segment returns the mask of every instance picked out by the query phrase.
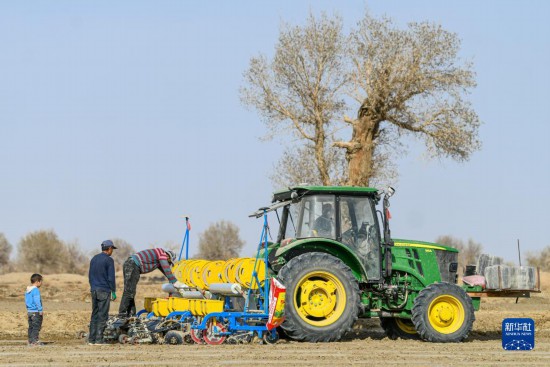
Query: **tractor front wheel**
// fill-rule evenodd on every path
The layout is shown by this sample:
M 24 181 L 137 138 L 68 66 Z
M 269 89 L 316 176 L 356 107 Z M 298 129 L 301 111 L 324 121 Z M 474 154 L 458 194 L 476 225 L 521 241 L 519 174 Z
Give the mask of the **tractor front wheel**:
M 432 342 L 459 342 L 465 340 L 472 329 L 475 318 L 472 300 L 463 289 L 456 285 L 445 283 L 434 283 L 423 289 L 415 299 L 412 311 L 412 320 L 417 331 L 422 339 Z
M 358 284 L 349 267 L 337 258 L 328 254 L 315 252 L 300 255 L 292 259 L 280 270 L 278 277 L 286 288 L 285 321 L 281 326 L 288 337 L 295 340 L 311 342 L 328 342 L 340 340 L 343 335 L 351 329 L 358 316 L 360 299 Z

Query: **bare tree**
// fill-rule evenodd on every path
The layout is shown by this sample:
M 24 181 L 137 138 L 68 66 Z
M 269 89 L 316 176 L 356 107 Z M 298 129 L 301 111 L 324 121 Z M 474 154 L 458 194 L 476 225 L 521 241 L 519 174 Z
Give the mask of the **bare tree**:
M 458 56 L 460 41 L 456 34 L 444 30 L 441 26 L 425 22 L 408 24 L 407 29 L 399 29 L 389 18 L 375 19 L 367 13 L 347 37 L 342 32 L 342 20 L 338 17 L 329 18 L 324 14 L 318 19 L 311 15 L 304 27 L 283 25 L 272 62 L 263 56 L 251 59 L 250 67 L 245 74 L 247 86 L 242 89 L 242 99 L 245 104 L 256 108 L 266 120 L 270 136 L 292 128 L 298 138 L 312 144 L 313 149 L 302 151 L 313 156 L 323 185 L 332 184 L 326 157 L 334 156 L 326 153 L 335 147 L 344 149 L 347 162 L 348 185 L 368 186 L 377 180 L 396 177 L 396 173 L 391 163 L 396 156 L 407 152 L 403 137 L 410 135 L 425 142 L 429 157 L 448 157 L 465 162 L 480 146 L 477 136 L 480 123 L 477 115 L 465 97 L 475 84 L 471 63 L 461 61 Z M 283 157 L 278 171 L 285 167 L 290 176 L 296 161 Z M 353 119 L 343 114 L 350 109 L 357 111 Z M 340 138 L 344 132 L 351 136 L 350 140 Z
M 3 233 L 0 233 L 0 273 L 4 272 L 7 268 L 9 264 L 11 252 L 13 247 L 12 246 L 7 239 Z
M 196 256 L 197 258 L 209 260 L 225 260 L 239 256 L 240 251 L 244 245 L 244 241 L 239 237 L 239 228 L 234 224 L 230 222 L 222 220 L 209 226 L 203 233 L 199 234 L 199 252 Z
M 28 234 L 21 239 L 18 245 L 18 264 L 21 269 L 41 273 L 55 273 L 64 272 L 64 264 L 66 264 L 67 256 L 65 244 L 61 241 L 53 230 L 38 230 Z
M 314 151 L 315 147 L 308 145 L 301 147 L 293 147 L 285 150 L 281 159 L 276 166 L 271 178 L 276 187 L 286 187 L 290 185 L 296 185 L 305 183 L 313 185 L 324 185 L 316 164 Z M 344 185 L 347 181 L 347 165 L 343 151 L 338 149 L 333 149 L 327 148 L 324 152 L 328 175 L 331 179 L 330 183 L 334 185 Z
M 112 257 L 114 261 L 116 266 L 121 267 L 124 263 L 131 255 L 135 253 L 134 247 L 126 241 L 122 239 L 118 238 L 112 239 L 113 243 L 117 249 L 113 251 Z
M 458 56 L 460 41 L 456 34 L 443 30 L 441 26 L 428 23 L 410 23 L 406 30 L 398 29 L 389 18 L 376 19 L 367 14 L 352 33 L 349 51 L 354 67 L 351 72 L 350 94 L 360 106 L 355 119 L 345 119 L 352 127 L 352 137 L 350 141 L 336 143 L 341 147 L 345 148 L 349 163 L 350 185 L 368 185 L 373 174 L 374 158 L 379 147 L 399 139 L 402 135 L 411 133 L 426 143 L 429 155 L 437 157 L 445 156 L 460 160 L 467 160 L 472 152 L 480 147 L 477 137 L 479 122 L 478 116 L 463 98 L 467 90 L 475 86 L 474 74 L 470 63 L 460 63 Z
M 256 108 L 264 118 L 271 133 L 268 138 L 281 131 L 293 131 L 298 140 L 305 140 L 308 144 L 301 154 L 295 155 L 290 160 L 287 152 L 286 159 L 288 163 L 293 164 L 304 159 L 315 162 L 316 173 L 309 172 L 308 180 L 312 176 L 323 184 L 328 185 L 332 183 L 330 175 L 331 155 L 326 153 L 333 131 L 333 124 L 344 111 L 345 106 L 342 90 L 346 83 L 346 74 L 341 72 L 344 68 L 344 39 L 342 33 L 342 20 L 338 17 L 329 18 L 324 14 L 318 19 L 310 15 L 306 27 L 283 25 L 273 59 L 270 63 L 264 56 L 251 58 L 249 70 L 244 74 L 248 85 L 240 90 L 243 103 Z M 295 177 L 292 181 L 300 181 L 302 177 Z

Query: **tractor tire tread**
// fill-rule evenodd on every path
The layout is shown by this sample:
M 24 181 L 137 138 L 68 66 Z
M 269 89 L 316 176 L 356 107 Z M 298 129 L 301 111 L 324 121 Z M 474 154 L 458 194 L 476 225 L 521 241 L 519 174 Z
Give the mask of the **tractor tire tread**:
M 360 306 L 359 288 L 358 283 L 350 268 L 339 259 L 327 253 L 315 252 L 308 252 L 300 255 L 292 259 L 282 267 L 278 274 L 278 278 L 287 288 L 287 304 L 285 312 L 286 318 L 284 322 L 281 326 L 287 336 L 291 339 L 299 341 L 314 342 L 331 342 L 340 340 L 345 334 L 351 330 L 358 317 Z M 293 280 L 296 281 L 300 273 L 305 269 L 318 268 L 320 263 L 325 271 L 329 269 L 343 276 L 341 282 L 349 285 L 349 290 L 346 301 L 349 306 L 340 319 L 334 323 L 341 324 L 337 326 L 333 325 L 329 328 L 322 329 L 304 328 L 300 319 L 289 310 L 289 303 L 293 303 L 292 298 L 294 296 L 289 294 L 289 285 L 291 285 Z
M 472 301 L 466 292 L 460 287 L 456 285 L 444 282 L 430 284 L 419 292 L 418 296 L 415 298 L 412 313 L 412 320 L 419 335 L 425 341 L 442 343 L 449 342 L 460 342 L 466 339 L 472 330 L 475 317 Z M 464 308 L 464 323 L 457 331 L 451 334 L 443 334 L 438 332 L 431 327 L 427 318 L 427 308 L 433 299 L 438 296 L 445 294 L 451 295 L 461 301 Z

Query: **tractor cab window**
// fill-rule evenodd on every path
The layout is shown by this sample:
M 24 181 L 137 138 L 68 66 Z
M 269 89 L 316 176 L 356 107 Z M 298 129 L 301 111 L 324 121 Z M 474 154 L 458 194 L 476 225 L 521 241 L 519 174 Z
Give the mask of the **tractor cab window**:
M 321 237 L 335 239 L 336 235 L 335 217 L 334 213 L 335 205 L 334 195 L 313 195 L 304 197 L 298 205 L 292 205 L 290 209 L 290 214 L 295 221 L 296 227 L 296 237 L 300 238 L 309 237 Z M 288 229 L 292 229 L 292 226 L 287 225 L 287 238 L 289 234 Z
M 376 224 L 375 214 L 373 203 L 366 197 L 348 197 L 342 196 L 340 202 L 340 212 L 341 234 L 342 242 L 353 250 L 360 258 L 363 262 L 366 268 L 368 278 L 374 280 L 379 279 L 380 275 L 380 239 L 379 230 Z
M 289 207 L 288 217 L 285 230 L 284 238 L 287 239 L 298 238 L 298 228 L 297 228 L 300 209 L 300 203 L 292 203 Z

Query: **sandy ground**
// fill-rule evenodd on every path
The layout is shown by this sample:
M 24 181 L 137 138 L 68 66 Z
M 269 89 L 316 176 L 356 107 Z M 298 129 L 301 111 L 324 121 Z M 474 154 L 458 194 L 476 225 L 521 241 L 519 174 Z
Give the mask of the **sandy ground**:
M 515 299 L 483 299 L 481 310 L 477 312 L 473 332 L 466 342 L 457 344 L 440 344 L 406 340 L 389 340 L 378 325 L 378 320 L 362 320 L 345 340 L 337 343 L 317 344 L 280 341 L 274 345 L 262 345 L 258 344 L 209 346 L 189 345 L 176 346 L 164 345 L 129 345 L 89 346 L 77 337 L 78 332 L 86 330 L 89 321 L 91 305 L 89 300 L 87 280 L 84 276 L 61 274 L 46 276 L 42 290 L 45 313 L 41 339 L 52 343 L 42 347 L 30 348 L 26 346 L 27 323 L 23 295 L 30 274 L 24 273 L 0 274 L 0 366 L 140 366 L 173 366 L 177 365 L 226 366 L 290 365 L 315 366 L 403 365 L 440 366 L 538 365 L 550 367 L 550 274 L 541 274 L 543 292 L 515 303 Z M 501 349 L 501 322 L 506 317 L 529 317 L 534 319 L 536 327 L 535 350 L 527 352 L 509 352 Z M 160 289 L 163 279 L 160 273 L 155 276 L 142 277 L 138 289 L 137 303 L 145 296 L 164 296 Z M 118 306 L 116 301 L 111 308 L 111 313 L 116 313 Z M 117 279 L 122 279 L 121 274 L 117 274 Z

